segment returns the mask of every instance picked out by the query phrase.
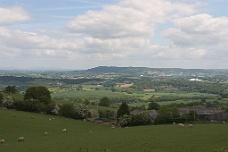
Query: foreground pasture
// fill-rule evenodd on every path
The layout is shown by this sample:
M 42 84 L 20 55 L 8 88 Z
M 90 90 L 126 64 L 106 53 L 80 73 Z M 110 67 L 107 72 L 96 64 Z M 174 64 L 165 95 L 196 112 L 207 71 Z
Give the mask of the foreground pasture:
M 23 112 L 4 110 L 0 110 L 0 139 L 5 139 L 6 143 L 0 145 L 0 152 L 69 152 L 78 152 L 82 151 L 95 152 L 102 152 L 106 151 L 110 152 L 212 152 L 216 149 L 228 149 L 228 124 L 199 124 L 195 125 L 191 128 L 187 127 L 180 127 L 177 125 L 160 125 L 140 127 L 121 128 L 111 129 L 111 126 L 98 125 L 88 122 L 79 121 L 60 117 Z M 17 139 L 22 136 L 25 138 L 24 142 L 18 142 Z M 65 132 L 61 131 L 65 128 Z

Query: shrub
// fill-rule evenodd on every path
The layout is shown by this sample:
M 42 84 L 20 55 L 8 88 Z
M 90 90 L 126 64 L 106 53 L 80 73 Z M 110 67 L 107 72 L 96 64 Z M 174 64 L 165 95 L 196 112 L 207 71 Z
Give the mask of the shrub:
M 108 97 L 104 97 L 100 99 L 99 106 L 104 106 L 109 107 L 111 103 L 110 99 Z
M 124 101 L 120 106 L 117 112 L 117 118 L 123 117 L 121 116 L 125 115 L 129 115 L 130 114 L 129 107 Z M 119 120 L 120 119 L 118 119 L 118 120 Z
M 69 103 L 65 103 L 67 104 L 63 104 L 60 108 L 59 112 L 62 116 L 70 118 L 75 118 L 76 113 L 76 109 L 75 109 L 73 104 Z
M 148 125 L 152 124 L 152 121 L 150 117 L 146 114 L 140 114 L 138 115 L 132 115 L 132 121 L 130 123 L 131 126 L 135 126 Z
M 46 106 L 45 104 L 40 102 L 39 100 L 34 99 L 32 100 L 16 101 L 15 100 L 14 107 L 18 110 L 26 111 L 35 112 L 45 112 L 46 110 Z

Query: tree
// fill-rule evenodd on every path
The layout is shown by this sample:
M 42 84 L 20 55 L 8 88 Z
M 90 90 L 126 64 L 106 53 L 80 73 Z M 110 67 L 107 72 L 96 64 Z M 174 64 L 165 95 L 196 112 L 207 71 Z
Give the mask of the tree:
M 0 95 L 0 107 L 3 101 L 3 96 L 1 92 Z
M 153 101 L 151 102 L 150 102 L 148 106 L 148 110 L 159 110 L 160 106 L 159 104 Z
M 18 91 L 15 86 L 8 86 L 2 91 L 10 95 L 12 93 L 17 93 Z
M 123 116 L 124 115 L 129 115 L 130 114 L 129 107 L 126 102 L 122 102 L 122 103 L 119 108 L 117 112 L 117 119 Z
M 3 107 L 10 108 L 8 109 L 13 108 L 14 103 L 13 99 L 9 96 L 8 96 L 4 98 L 3 97 L 2 103 Z
M 74 118 L 76 113 L 76 109 L 75 109 L 73 104 L 69 103 L 71 104 L 65 103 L 67 104 L 63 104 L 60 108 L 59 112 L 62 116 L 70 118 Z
M 104 97 L 100 99 L 99 106 L 104 106 L 109 107 L 111 103 L 110 99 L 108 97 Z
M 27 89 L 25 94 L 24 96 L 24 100 L 31 100 L 36 99 L 43 103 L 47 104 L 51 101 L 51 97 L 50 93 L 51 94 L 49 90 L 45 87 L 43 86 L 39 86 L 37 87 L 31 87 Z

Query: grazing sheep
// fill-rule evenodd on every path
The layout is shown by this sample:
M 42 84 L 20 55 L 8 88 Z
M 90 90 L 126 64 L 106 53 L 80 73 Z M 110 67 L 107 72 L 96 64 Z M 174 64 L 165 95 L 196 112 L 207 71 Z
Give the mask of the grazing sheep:
M 50 121 L 53 119 L 49 118 L 49 122 Z
M 31 119 L 34 119 L 34 116 L 31 116 Z
M 43 133 L 46 135 L 48 135 L 48 132 Z
M 62 132 L 66 132 L 66 128 L 65 127 L 62 131 Z
M 17 116 L 14 114 L 13 114 L 12 113 L 13 117 Z
M 110 127 L 113 129 L 115 129 L 115 126 L 113 125 Z
M 221 122 L 224 124 L 227 122 L 223 121 Z
M 184 124 L 181 123 L 177 124 L 181 127 L 184 127 Z
M 54 120 L 54 118 L 50 118 L 53 120 Z
M 193 127 L 193 125 L 191 124 L 189 124 L 189 127 Z
M 6 142 L 5 139 L 0 139 L 0 144 L 4 144 Z
M 18 142 L 20 142 L 24 141 L 24 137 L 19 137 L 18 140 Z
M 88 131 L 91 133 L 92 133 L 92 130 Z

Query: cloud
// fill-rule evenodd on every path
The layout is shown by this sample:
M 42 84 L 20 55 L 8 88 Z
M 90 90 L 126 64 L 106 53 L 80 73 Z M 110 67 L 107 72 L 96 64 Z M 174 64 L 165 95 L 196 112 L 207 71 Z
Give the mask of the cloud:
M 200 49 L 207 50 L 207 56 L 211 58 L 214 57 L 220 57 L 224 55 L 224 54 L 228 55 L 228 54 L 225 48 L 227 48 L 228 46 L 227 42 L 228 40 L 228 18 L 226 17 L 222 17 L 214 18 L 211 16 L 207 14 L 200 14 L 192 16 L 191 16 L 179 19 L 175 21 L 175 26 L 176 27 L 165 30 L 163 33 L 164 36 L 172 41 L 174 45 L 179 47 L 186 48 L 190 48 L 188 47 Z
M 223 61 L 227 61 L 228 52 L 226 51 L 228 38 L 227 23 L 227 17 L 221 17 L 215 18 L 208 14 L 198 14 L 200 5 L 197 0 L 192 0 L 190 4 L 188 0 L 122 0 L 113 5 L 104 5 L 100 11 L 89 11 L 69 21 L 67 24 L 68 32 L 64 29 L 55 31 L 56 28 L 37 29 L 25 31 L 26 27 L 19 30 L 13 30 L 6 27 L 0 27 L 0 60 L 9 59 L 13 61 L 9 63 L 19 62 L 17 64 L 24 64 L 28 66 L 30 62 L 34 65 L 38 64 L 42 66 L 48 65 L 59 66 L 66 68 L 79 67 L 84 68 L 88 68 L 100 65 L 130 66 L 167 67 L 183 67 L 188 68 L 200 66 L 205 67 L 212 67 L 216 63 L 221 66 Z M 0 24 L 6 24 L 29 19 L 29 14 L 26 19 L 9 21 Z M 158 44 L 159 39 L 168 41 L 166 43 Z M 55 16 L 47 13 L 46 17 Z M 58 14 L 59 18 L 64 16 Z M 36 14 L 35 17 L 39 16 L 41 14 Z M 17 24 L 12 28 L 16 29 Z M 13 8 L 8 8 L 4 10 L 9 10 Z
M 172 2 L 165 0 L 130 0 L 123 0 L 115 5 L 105 5 L 101 11 L 89 11 L 85 14 L 77 17 L 71 21 L 67 25 L 68 29 L 72 32 L 85 34 L 96 38 L 110 38 L 133 37 L 140 37 L 144 36 L 149 37 L 154 35 L 154 31 L 157 25 L 157 24 L 166 22 L 177 18 L 196 13 L 196 6 L 192 4 L 189 4 L 177 2 Z
M 30 19 L 30 15 L 21 7 L 17 6 L 13 7 L 7 8 L 1 8 L 0 6 L 0 14 L 1 18 L 0 21 L 0 25 L 3 24 L 8 24 L 21 21 L 25 21 Z
M 4 28 L 0 28 L 0 51 L 1 49 L 0 55 L 3 55 L 7 57 L 12 57 L 11 53 L 13 56 L 22 57 L 29 57 L 33 58 L 44 57 L 56 58 L 60 57 L 62 58 L 71 56 L 72 52 L 76 52 L 81 50 L 82 46 L 81 42 L 78 40 L 73 40 L 57 39 L 50 37 L 46 35 L 42 35 L 35 33 L 29 32 L 25 32 L 18 30 L 11 30 Z

